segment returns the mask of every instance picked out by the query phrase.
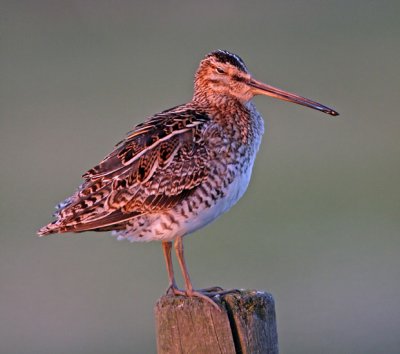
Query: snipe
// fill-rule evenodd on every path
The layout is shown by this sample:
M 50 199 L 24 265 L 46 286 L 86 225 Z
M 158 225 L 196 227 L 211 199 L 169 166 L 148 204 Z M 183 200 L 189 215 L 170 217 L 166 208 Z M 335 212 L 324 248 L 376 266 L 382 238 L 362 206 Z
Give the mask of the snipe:
M 201 61 L 195 77 L 194 94 L 192 101 L 156 114 L 134 128 L 103 161 L 83 175 L 85 181 L 73 195 L 57 206 L 55 216 L 57 220 L 40 229 L 37 234 L 44 235 L 55 233 L 92 231 L 112 231 L 118 238 L 133 241 L 161 241 L 169 278 L 169 289 L 172 293 L 202 297 L 215 304 L 210 298 L 216 291 L 195 291 L 190 280 L 183 253 L 183 237 L 206 225 L 231 208 L 245 192 L 249 183 L 252 169 L 264 129 L 262 119 L 251 100 L 256 95 L 265 95 L 292 102 L 315 109 L 334 116 L 339 115 L 335 111 L 316 102 L 262 83 L 253 78 L 243 61 L 238 56 L 227 51 L 217 50 L 209 54 Z M 175 281 L 171 258 L 172 241 L 174 246 L 185 283 L 185 290 L 179 290 Z

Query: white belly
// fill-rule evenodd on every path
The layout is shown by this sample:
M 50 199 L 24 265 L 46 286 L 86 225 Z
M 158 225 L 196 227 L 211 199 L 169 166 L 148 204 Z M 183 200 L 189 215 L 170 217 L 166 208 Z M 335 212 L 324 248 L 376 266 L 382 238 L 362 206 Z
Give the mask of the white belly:
M 198 211 L 197 215 L 185 221 L 182 231 L 186 234 L 189 234 L 205 226 L 210 223 L 216 219 L 221 215 L 229 210 L 232 206 L 236 204 L 243 195 L 247 189 L 250 181 L 252 169 L 252 165 L 247 169 L 245 173 L 239 176 L 229 185 L 225 191 L 225 195 L 209 208 L 204 208 Z

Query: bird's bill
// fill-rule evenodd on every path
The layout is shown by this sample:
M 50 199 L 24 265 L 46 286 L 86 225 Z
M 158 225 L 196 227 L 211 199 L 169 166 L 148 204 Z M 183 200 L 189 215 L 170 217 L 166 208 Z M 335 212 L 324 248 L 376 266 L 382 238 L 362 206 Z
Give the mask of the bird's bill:
M 330 115 L 335 116 L 339 115 L 339 113 L 330 108 L 323 105 L 319 103 L 303 97 L 274 87 L 263 83 L 258 81 L 254 79 L 250 79 L 249 86 L 251 86 L 254 95 L 260 94 L 276 98 L 282 100 L 291 102 L 311 108 L 315 109 Z

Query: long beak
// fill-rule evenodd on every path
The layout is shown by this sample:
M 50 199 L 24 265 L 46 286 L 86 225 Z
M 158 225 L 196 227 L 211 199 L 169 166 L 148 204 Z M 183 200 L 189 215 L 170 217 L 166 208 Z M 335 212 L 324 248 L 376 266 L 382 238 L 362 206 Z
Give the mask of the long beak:
M 259 94 L 273 97 L 282 100 L 291 102 L 311 108 L 318 110 L 330 115 L 338 117 L 339 113 L 328 107 L 316 102 L 295 94 L 287 92 L 269 85 L 265 84 L 254 79 L 251 79 L 248 85 L 252 87 L 253 94 L 255 95 Z

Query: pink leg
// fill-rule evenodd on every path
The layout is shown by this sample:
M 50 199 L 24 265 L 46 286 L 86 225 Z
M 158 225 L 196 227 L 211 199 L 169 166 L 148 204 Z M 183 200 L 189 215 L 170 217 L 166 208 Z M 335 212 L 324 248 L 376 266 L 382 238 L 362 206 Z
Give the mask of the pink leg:
M 175 294 L 175 290 L 179 290 L 175 281 L 173 267 L 171 255 L 172 242 L 168 242 L 164 241 L 162 243 L 163 252 L 166 263 L 166 265 L 169 281 L 169 285 L 167 289 L 167 294 L 171 291 Z
M 219 310 L 220 310 L 219 306 L 209 297 L 205 294 L 198 291 L 193 290 L 193 288 L 187 268 L 186 263 L 184 257 L 184 252 L 183 241 L 182 237 L 177 237 L 174 242 L 174 246 L 179 264 L 181 269 L 185 284 L 185 292 L 176 292 L 176 295 L 180 293 L 190 297 L 198 297 L 202 298 L 211 304 Z

